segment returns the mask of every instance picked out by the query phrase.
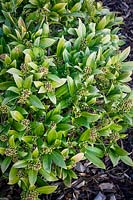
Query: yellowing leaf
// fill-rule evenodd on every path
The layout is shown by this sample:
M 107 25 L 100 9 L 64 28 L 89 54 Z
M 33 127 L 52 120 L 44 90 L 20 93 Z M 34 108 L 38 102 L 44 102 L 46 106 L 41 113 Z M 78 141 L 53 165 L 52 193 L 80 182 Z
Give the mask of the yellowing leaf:
M 79 153 L 77 154 L 70 159 L 72 160 L 76 163 L 80 161 L 84 158 L 84 153 Z
M 19 122 L 20 120 L 21 122 L 24 118 L 22 114 L 20 112 L 16 111 L 10 111 L 10 113 L 13 119 L 14 119 Z

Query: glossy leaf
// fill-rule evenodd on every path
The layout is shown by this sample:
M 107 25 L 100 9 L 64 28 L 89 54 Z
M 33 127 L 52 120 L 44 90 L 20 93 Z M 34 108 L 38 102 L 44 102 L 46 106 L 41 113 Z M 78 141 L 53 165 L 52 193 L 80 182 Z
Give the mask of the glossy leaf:
M 39 98 L 35 95 L 31 95 L 29 99 L 29 101 L 33 107 L 34 106 L 37 108 L 41 109 L 45 109 L 44 105 L 42 103 Z
M 24 118 L 22 114 L 20 112 L 16 111 L 10 111 L 10 113 L 13 119 L 19 122 L 20 120 L 21 122 Z
M 11 185 L 15 184 L 19 181 L 19 177 L 17 176 L 18 172 L 18 169 L 17 169 L 13 167 L 10 169 L 9 176 L 9 183 L 7 184 Z
M 33 79 L 33 75 L 31 75 L 25 79 L 23 83 L 23 88 L 26 89 L 30 89 L 32 84 Z
M 69 91 L 71 96 L 73 96 L 75 94 L 75 90 L 74 81 L 70 76 L 67 76 L 67 79 Z
M 31 187 L 35 185 L 37 178 L 37 173 L 38 173 L 36 169 L 36 171 L 31 169 L 29 169 L 28 174 L 29 182 Z
M 133 163 L 132 159 L 128 156 L 121 156 L 120 158 L 122 162 L 126 163 L 125 164 L 130 166 L 133 167 Z
M 50 154 L 45 154 L 43 157 L 43 166 L 44 170 L 45 170 L 50 173 L 51 172 L 52 158 Z
M 81 141 L 88 141 L 90 133 L 90 129 L 88 129 L 82 133 L 79 139 L 79 143 Z
M 40 47 L 45 49 L 46 48 L 50 47 L 51 46 L 55 43 L 56 40 L 55 40 L 51 38 L 42 38 L 40 41 Z
M 36 191 L 41 194 L 50 194 L 54 192 L 57 188 L 59 186 L 45 186 L 37 188 L 36 187 Z
M 92 153 L 90 151 L 86 150 L 85 155 L 88 160 L 98 167 L 104 169 L 106 168 L 105 165 L 101 159 L 100 159 Z
M 53 143 L 56 139 L 56 133 L 57 135 L 55 128 L 53 128 L 48 132 L 47 139 L 47 140 L 49 144 Z
M 51 155 L 51 157 L 54 163 L 58 166 L 62 168 L 66 169 L 66 165 L 64 161 L 64 159 L 62 155 L 56 151 L 53 151 Z
M 11 157 L 7 157 L 2 161 L 1 166 L 1 170 L 3 174 L 7 169 L 9 166 L 11 162 Z
M 21 161 L 17 161 L 13 166 L 15 168 L 25 168 L 27 166 L 27 162 L 24 160 L 19 160 Z
M 62 54 L 65 47 L 65 39 L 62 37 L 59 41 L 57 47 L 57 52 L 56 50 L 57 57 L 60 57 Z
M 127 47 L 119 56 L 119 61 L 121 61 L 121 62 L 125 60 L 128 56 L 130 52 L 130 47 Z
M 18 88 L 22 88 L 23 83 L 23 79 L 19 76 L 17 74 L 13 74 L 13 77 L 16 84 Z

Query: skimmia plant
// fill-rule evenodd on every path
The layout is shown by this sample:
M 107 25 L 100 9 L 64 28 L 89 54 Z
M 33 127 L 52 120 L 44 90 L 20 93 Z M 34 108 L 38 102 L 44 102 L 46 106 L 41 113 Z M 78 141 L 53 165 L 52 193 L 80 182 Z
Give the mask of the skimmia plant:
M 129 46 L 122 52 L 119 47 L 124 43 L 121 36 L 118 35 L 119 26 L 122 22 L 122 17 L 117 17 L 107 9 L 102 7 L 101 3 L 96 3 L 92 0 L 64 0 L 60 1 L 56 0 L 15 0 L 11 1 L 1 0 L 0 5 L 3 8 L 0 11 L 0 109 L 0 159 L 1 170 L 4 176 L 9 177 L 9 185 L 18 184 L 22 189 L 22 199 L 29 200 L 38 200 L 40 194 L 49 194 L 55 191 L 57 187 L 56 183 L 59 179 L 63 180 L 66 186 L 70 186 L 72 178 L 78 178 L 73 170 L 77 162 L 86 159 L 98 167 L 105 169 L 104 157 L 109 157 L 113 165 L 116 166 L 120 160 L 133 167 L 133 163 L 127 151 L 122 148 L 119 141 L 128 136 L 124 133 L 128 128 L 132 126 L 133 108 L 133 93 L 127 83 L 131 80 L 131 76 L 133 67 L 133 61 L 125 61 L 131 51 Z

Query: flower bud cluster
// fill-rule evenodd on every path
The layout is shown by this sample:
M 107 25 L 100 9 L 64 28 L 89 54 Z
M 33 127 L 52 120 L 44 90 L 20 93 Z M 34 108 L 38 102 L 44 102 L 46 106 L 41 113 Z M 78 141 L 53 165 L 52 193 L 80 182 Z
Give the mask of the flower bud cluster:
M 7 148 L 5 151 L 5 155 L 8 156 L 12 156 L 16 155 L 17 152 L 16 149 L 12 148 Z
M 92 69 L 91 68 L 86 66 L 84 69 L 84 72 L 85 76 L 88 75 L 90 75 L 92 71 Z
M 43 75 L 47 75 L 48 73 L 48 68 L 44 67 L 40 67 L 39 69 L 39 73 L 43 73 Z
M 87 42 L 85 38 L 84 39 L 83 38 L 80 46 L 83 51 L 87 46 Z
M 96 129 L 91 129 L 90 137 L 90 141 L 93 143 L 95 143 L 98 137 L 98 135 L 96 131 Z
M 123 101 L 120 107 L 120 111 L 126 112 L 130 111 L 133 106 L 133 99 L 128 99 L 124 101 Z
M 28 169 L 37 170 L 37 171 L 41 169 L 42 166 L 40 161 L 39 160 L 37 161 L 29 161 L 28 165 Z
M 19 99 L 18 102 L 18 103 L 22 104 L 26 104 L 27 100 L 31 94 L 31 93 L 28 89 L 24 89 L 26 90 L 23 90 L 22 94 Z
M 110 137 L 110 140 L 113 141 L 118 141 L 120 138 L 119 133 L 115 132 L 116 133 L 112 133 Z
M 3 114 L 7 114 L 9 110 L 9 107 L 6 105 L 2 105 L 0 106 L 0 110 Z
M 45 88 L 47 91 L 48 92 L 52 92 L 53 90 L 52 84 L 50 82 L 46 82 L 45 84 Z
M 16 163 L 19 159 L 17 155 L 16 154 L 12 156 L 12 159 L 13 163 Z
M 21 195 L 21 199 L 24 200 L 37 200 L 38 198 L 39 193 L 36 191 L 29 191 L 31 192 L 24 193 Z
M 29 69 L 27 65 L 25 64 L 21 64 L 20 68 L 23 74 L 25 74 L 29 72 Z
M 52 152 L 54 148 L 52 147 L 44 147 L 43 149 L 43 153 L 48 154 L 52 153 Z
M 9 139 L 8 138 L 6 135 L 0 135 L 0 141 L 5 142 Z
M 27 119 L 23 119 L 21 123 L 26 127 L 26 130 L 27 132 L 31 130 L 30 124 L 30 120 Z

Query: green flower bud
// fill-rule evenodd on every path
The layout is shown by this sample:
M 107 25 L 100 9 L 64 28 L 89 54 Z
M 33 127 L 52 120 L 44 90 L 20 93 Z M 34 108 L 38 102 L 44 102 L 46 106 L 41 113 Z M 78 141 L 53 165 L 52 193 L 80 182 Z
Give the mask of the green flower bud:
M 7 148 L 5 151 L 5 155 L 8 156 L 12 156 L 16 155 L 17 152 L 16 149 L 12 148 Z
M 1 135 L 0 137 L 0 141 L 5 142 L 9 139 L 8 138 L 6 135 Z
M 9 107 L 6 105 L 2 105 L 0 106 L 0 110 L 3 114 L 7 114 L 9 110 Z

